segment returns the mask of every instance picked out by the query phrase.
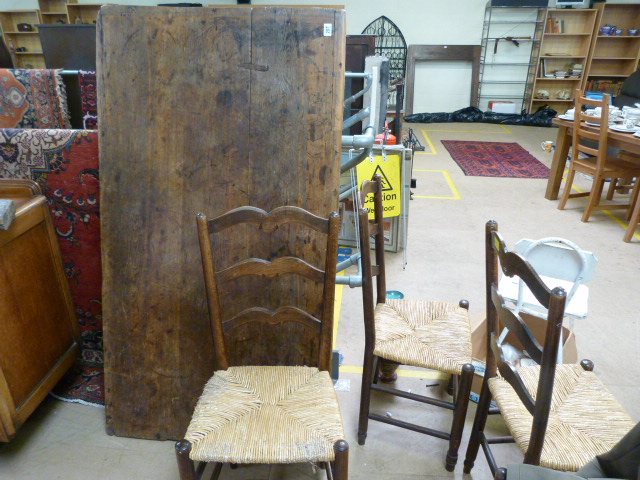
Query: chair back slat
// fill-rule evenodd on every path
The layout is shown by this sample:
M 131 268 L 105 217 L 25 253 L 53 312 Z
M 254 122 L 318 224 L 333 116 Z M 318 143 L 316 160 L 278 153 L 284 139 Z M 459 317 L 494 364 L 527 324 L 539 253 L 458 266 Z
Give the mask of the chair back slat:
M 497 318 L 498 324 L 502 327 L 506 328 L 515 335 L 522 345 L 524 351 L 538 364 L 542 361 L 542 356 L 543 346 L 540 344 L 522 318 L 511 309 L 507 307 L 504 299 L 496 287 L 492 286 L 492 300 L 495 306 L 500 305 L 500 308 L 496 308 Z
M 218 281 L 222 282 L 231 281 L 243 276 L 251 275 L 262 276 L 271 278 L 285 274 L 296 274 L 317 282 L 322 282 L 324 279 L 324 270 L 317 268 L 301 259 L 294 257 L 280 257 L 271 262 L 263 259 L 249 259 L 238 263 L 232 266 L 220 271 L 216 274 Z
M 304 365 L 329 370 L 331 365 L 335 283 L 340 217 L 335 213 L 328 218 L 323 218 L 294 206 L 283 206 L 267 212 L 255 207 L 240 207 L 209 221 L 203 213 L 198 215 L 197 220 L 215 355 L 215 369 L 244 365 Z M 233 256 L 216 256 L 216 247 L 229 244 L 230 238 L 235 238 Z
M 324 233 L 328 232 L 329 221 L 325 218 L 314 215 L 299 207 L 293 206 L 286 206 L 278 207 L 268 213 L 261 209 L 247 206 L 234 209 L 214 219 L 210 220 L 208 225 L 209 233 L 218 233 L 239 224 L 251 224 L 257 226 L 265 232 L 270 233 L 279 227 L 286 224 L 294 223 L 302 225 Z
M 230 330 L 239 326 L 252 322 L 268 323 L 274 325 L 290 322 L 297 322 L 309 329 L 315 330 L 319 328 L 321 324 L 321 320 L 296 307 L 290 306 L 285 306 L 273 311 L 264 308 L 254 307 L 244 310 L 238 314 L 227 320 L 223 321 L 223 327 Z
M 606 161 L 608 136 L 610 95 L 604 93 L 602 101 L 585 97 L 582 91 L 578 89 L 575 93 L 575 107 L 572 150 L 572 159 L 580 160 L 580 153 L 590 155 L 596 158 L 596 166 L 597 170 L 602 170 Z M 601 108 L 601 116 L 590 115 L 583 110 L 584 106 L 595 107 Z M 596 146 L 583 144 L 585 139 L 592 142 L 596 142 Z

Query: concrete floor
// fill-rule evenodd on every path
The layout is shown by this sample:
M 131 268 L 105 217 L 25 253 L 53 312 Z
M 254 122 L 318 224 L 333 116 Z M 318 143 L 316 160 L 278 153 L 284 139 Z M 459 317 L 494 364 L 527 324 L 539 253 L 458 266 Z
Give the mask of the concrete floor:
M 565 211 L 557 211 L 557 201 L 544 200 L 546 180 L 466 177 L 440 143 L 442 139 L 517 142 L 548 166 L 552 156 L 541 149 L 540 142 L 555 139 L 557 130 L 549 128 L 467 124 L 405 124 L 413 129 L 427 149 L 415 156 L 413 177 L 418 181 L 410 207 L 407 265 L 403 269 L 403 253 L 387 254 L 388 290 L 400 290 L 409 298 L 429 298 L 454 301 L 464 298 L 470 300 L 472 315 L 484 312 L 484 223 L 490 219 L 498 220 L 501 232 L 510 246 L 521 238 L 564 237 L 597 254 L 600 260 L 590 286 L 589 317 L 575 326 L 579 357 L 593 360 L 598 374 L 635 420 L 640 419 L 640 295 L 634 293 L 639 279 L 640 234 L 629 245 L 622 242 L 625 224 L 620 213 L 595 212 L 588 224 L 580 221 L 585 199 L 570 200 Z M 104 409 L 62 402 L 49 397 L 10 442 L 0 446 L 0 480 L 111 479 L 161 480 L 178 478 L 172 442 L 147 441 L 107 436 L 104 431 Z M 366 446 L 356 444 L 357 418 L 361 377 L 358 372 L 362 362 L 363 334 L 360 290 L 340 287 L 342 298 L 336 346 L 344 356 L 339 395 L 350 453 L 350 479 L 491 479 L 489 468 L 480 453 L 472 475 L 462 475 L 462 465 L 475 406 L 471 403 L 458 465 L 453 473 L 444 471 L 445 441 L 371 421 Z M 399 399 L 373 396 L 372 410 L 446 429 L 450 421 L 449 412 Z M 291 466 L 257 466 L 223 470 L 223 479 L 291 479 L 324 478 L 324 473 L 308 465 Z M 405 371 L 397 383 L 416 392 L 442 393 L 441 382 L 433 372 Z M 495 451 L 499 465 L 521 461 L 521 454 L 515 445 L 501 445 Z M 499 416 L 490 418 L 491 429 L 505 433 Z M 461 199 L 434 198 L 452 196 L 453 184 Z M 589 185 L 581 178 L 577 187 Z

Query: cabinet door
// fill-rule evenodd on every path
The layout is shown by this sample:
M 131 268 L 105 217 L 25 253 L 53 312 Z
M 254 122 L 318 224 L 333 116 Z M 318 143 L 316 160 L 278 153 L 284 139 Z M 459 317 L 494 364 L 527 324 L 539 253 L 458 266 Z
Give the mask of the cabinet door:
M 16 409 L 12 414 L 16 428 L 23 423 L 75 360 L 79 342 L 74 311 L 46 201 L 42 195 L 32 199 L 20 207 L 9 230 L 0 232 L 0 327 L 0 367 L 2 374 L 0 381 L 0 392 L 3 391 L 5 410 Z

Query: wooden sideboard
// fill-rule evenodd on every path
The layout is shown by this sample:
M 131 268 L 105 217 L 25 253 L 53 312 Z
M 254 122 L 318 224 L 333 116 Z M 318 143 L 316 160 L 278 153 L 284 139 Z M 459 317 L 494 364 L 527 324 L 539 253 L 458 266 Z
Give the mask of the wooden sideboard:
M 16 203 L 16 215 L 8 230 L 0 232 L 0 441 L 7 442 L 14 436 L 19 428 L 76 360 L 80 339 L 73 307 L 47 202 L 36 183 L 29 180 L 16 180 L 0 179 L 0 198 L 10 198 Z

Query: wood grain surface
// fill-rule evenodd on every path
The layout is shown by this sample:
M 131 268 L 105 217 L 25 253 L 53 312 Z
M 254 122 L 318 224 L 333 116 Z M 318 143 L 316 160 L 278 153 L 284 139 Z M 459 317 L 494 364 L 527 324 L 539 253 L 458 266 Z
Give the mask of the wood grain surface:
M 344 66 L 344 12 L 322 8 L 179 8 L 104 6 L 98 21 L 98 86 L 101 152 L 103 291 L 107 432 L 122 436 L 163 439 L 181 439 L 203 385 L 212 373 L 212 349 L 195 217 L 201 211 L 211 218 L 244 204 L 268 210 L 283 205 L 297 205 L 324 217 L 337 208 L 338 201 Z M 242 254 L 263 254 L 276 247 L 240 230 L 218 243 L 220 257 L 232 259 Z M 312 242 L 299 241 L 299 248 L 312 252 L 318 249 Z M 304 295 L 306 286 L 291 285 L 280 287 Z M 227 296 L 232 305 L 242 292 L 230 291 Z M 332 25 L 332 34 L 324 37 L 324 24 Z M 296 236 L 292 228 L 282 238 Z

